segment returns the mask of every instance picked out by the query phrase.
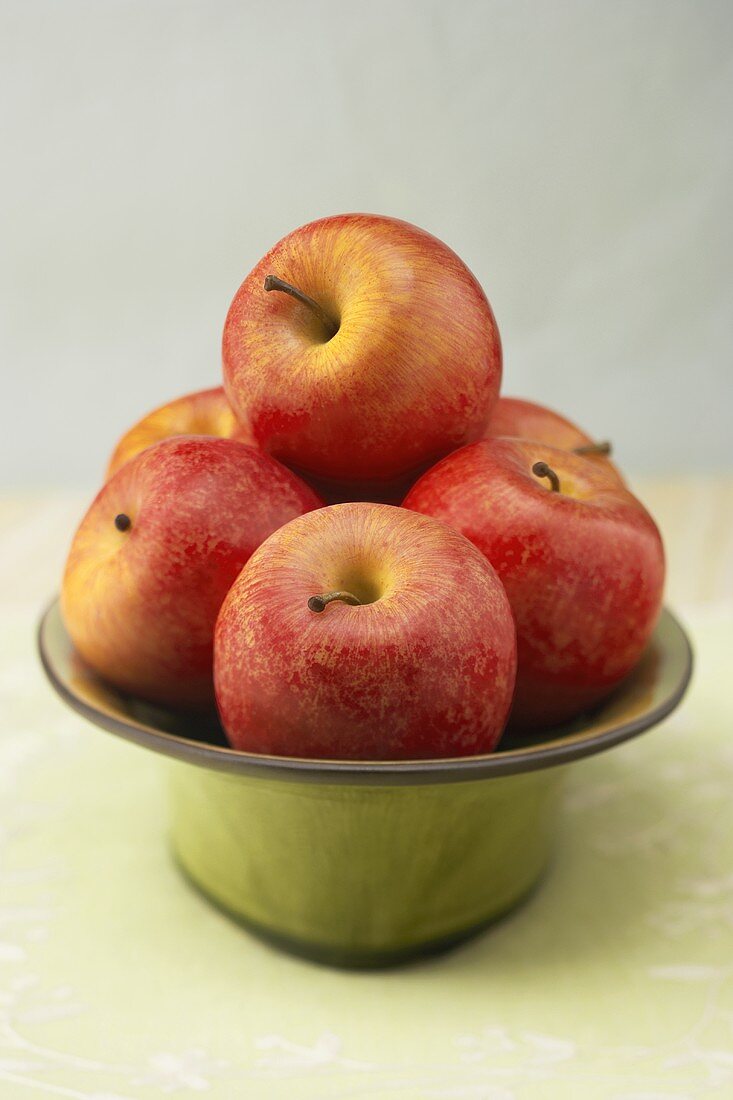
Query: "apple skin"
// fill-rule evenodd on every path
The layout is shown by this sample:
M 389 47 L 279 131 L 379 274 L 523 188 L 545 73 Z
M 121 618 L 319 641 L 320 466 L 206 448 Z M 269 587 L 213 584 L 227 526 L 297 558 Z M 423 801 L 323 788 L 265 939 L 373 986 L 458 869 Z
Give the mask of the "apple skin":
M 67 561 L 62 588 L 62 610 L 67 629 L 79 654 L 94 670 L 119 689 L 157 703 L 179 707 L 213 705 L 213 634 L 216 617 L 227 591 L 252 552 L 279 526 L 321 503 L 315 494 L 291 473 L 264 454 L 238 441 L 181 435 L 153 445 L 125 463 L 101 489 L 77 531 Z M 119 515 L 130 517 L 130 527 L 119 531 L 114 520 Z
M 268 539 L 245 566 L 223 604 L 215 632 L 215 685 L 220 717 L 232 745 L 242 751 L 308 758 L 380 760 L 449 757 L 491 752 L 502 734 L 511 701 L 516 667 L 515 629 L 506 595 L 492 568 L 468 541 L 444 524 L 396 507 L 366 503 L 350 503 L 329 507 L 292 521 Z M 334 601 L 318 615 L 307 607 L 310 596 L 345 588 L 363 601 L 360 607 Z
M 572 452 L 578 447 L 585 447 L 598 442 L 567 418 L 547 407 L 524 399 L 501 396 L 494 407 L 484 438 L 488 439 L 503 436 L 533 440 Z M 622 480 L 618 469 L 605 453 L 582 455 L 587 459 L 615 473 Z
M 575 716 L 606 696 L 638 662 L 653 630 L 661 607 L 665 570 L 663 546 L 657 527 L 642 505 L 612 473 L 582 457 L 532 441 L 502 438 L 473 444 L 449 456 L 426 473 L 407 494 L 404 507 L 445 520 L 473 542 L 493 564 L 506 589 L 517 625 L 518 669 L 511 725 L 524 730 L 540 730 Z M 546 461 L 559 477 L 560 492 L 552 492 L 547 479 L 535 476 L 531 469 L 537 461 Z
M 400 478 L 482 435 L 498 395 L 502 366 L 499 332 L 488 302 L 478 282 L 456 254 L 436 238 L 408 223 L 377 215 L 349 214 L 321 219 L 296 230 L 275 245 L 246 278 L 230 306 L 223 333 L 224 388 L 237 417 L 260 447 L 290 466 L 336 482 L 385 482 Z M 340 327 L 331 338 L 310 308 L 281 292 L 263 290 L 266 275 L 278 276 L 317 301 Z
M 124 463 L 149 446 L 168 438 L 180 435 L 202 435 L 223 438 L 234 438 L 244 443 L 253 443 L 249 433 L 237 423 L 222 386 L 187 394 L 153 410 L 131 427 L 120 439 L 108 463 L 105 480 L 109 479 Z

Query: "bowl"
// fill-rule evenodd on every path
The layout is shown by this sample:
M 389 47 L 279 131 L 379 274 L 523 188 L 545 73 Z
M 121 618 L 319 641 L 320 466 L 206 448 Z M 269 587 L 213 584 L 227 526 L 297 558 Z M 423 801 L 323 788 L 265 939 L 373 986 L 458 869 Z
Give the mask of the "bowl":
M 477 933 L 518 905 L 534 889 L 548 861 L 562 784 L 571 763 L 615 746 L 661 722 L 681 701 L 691 677 L 692 653 L 683 628 L 669 611 L 664 611 L 641 663 L 603 704 L 580 720 L 524 741 L 506 734 L 499 750 L 487 755 L 450 759 L 383 762 L 312 760 L 246 754 L 229 748 L 215 714 L 194 716 L 154 707 L 120 693 L 99 679 L 75 654 L 55 600 L 44 614 L 39 629 L 40 656 L 51 684 L 71 707 L 97 726 L 168 758 L 171 790 L 171 838 L 174 857 L 184 874 L 207 898 L 258 935 L 298 955 L 335 965 L 354 967 L 386 966 L 443 950 Z

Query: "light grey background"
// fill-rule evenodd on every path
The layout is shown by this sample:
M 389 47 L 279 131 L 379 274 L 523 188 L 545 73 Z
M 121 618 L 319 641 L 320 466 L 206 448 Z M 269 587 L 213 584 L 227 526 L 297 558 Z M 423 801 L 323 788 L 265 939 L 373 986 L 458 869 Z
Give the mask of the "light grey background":
M 144 411 L 189 389 L 218 383 L 220 331 L 229 301 L 250 267 L 284 232 L 318 216 L 356 209 L 394 214 L 428 228 L 458 251 L 483 283 L 499 320 L 505 351 L 505 391 L 551 402 L 598 435 L 613 437 L 621 464 L 635 472 L 732 467 L 728 427 L 733 407 L 731 375 L 733 14 L 730 0 L 599 2 L 303 2 L 202 2 L 0 1 L 0 218 L 0 359 L 3 381 L 0 482 L 10 485 L 95 484 L 116 437 Z

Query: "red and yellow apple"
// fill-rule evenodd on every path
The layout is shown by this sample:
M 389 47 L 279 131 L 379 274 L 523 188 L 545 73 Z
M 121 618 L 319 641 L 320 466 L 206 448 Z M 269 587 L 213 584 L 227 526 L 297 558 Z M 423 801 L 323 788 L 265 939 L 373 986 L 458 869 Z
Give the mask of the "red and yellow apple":
M 106 473 L 106 480 L 110 478 L 123 464 L 149 446 L 168 438 L 181 435 L 196 435 L 223 438 L 235 438 L 244 443 L 252 443 L 251 436 L 237 423 L 222 386 L 187 394 L 155 409 L 132 426 L 120 439 L 109 461 Z
M 609 441 L 598 442 L 571 421 L 548 407 L 524 399 L 500 396 L 494 408 L 484 438 L 488 439 L 501 436 L 520 438 L 535 441 L 579 454 L 617 473 L 617 469 L 608 457 L 612 451 Z
M 637 663 L 651 635 L 661 607 L 665 568 L 662 541 L 652 518 L 612 471 L 575 454 L 532 441 L 501 438 L 477 443 L 453 453 L 426 473 L 406 496 L 404 507 L 444 520 L 472 541 L 494 566 L 507 592 L 517 625 L 518 669 L 511 724 L 527 729 L 540 729 L 570 718 L 602 699 Z
M 501 376 L 501 345 L 493 314 L 480 285 L 459 257 L 436 238 L 408 223 L 385 217 L 354 214 L 325 218 L 302 227 L 280 241 L 256 266 L 238 290 L 226 318 L 223 337 L 224 386 L 236 417 L 262 449 L 298 470 L 337 482 L 387 483 L 406 478 L 457 447 L 483 436 L 498 393 Z
M 491 565 L 469 542 L 446 525 L 403 509 L 366 502 L 331 506 L 293 520 L 270 537 L 249 560 L 222 605 L 215 632 L 215 687 L 221 720 L 233 747 L 249 752 L 301 757 L 378 760 L 461 756 L 492 751 L 502 733 L 511 701 L 516 667 L 515 632 L 508 601 Z
M 314 493 L 295 476 L 271 458 L 238 441 L 184 435 L 152 445 L 123 465 L 101 489 L 78 529 L 68 557 L 62 588 L 62 613 L 76 650 L 93 669 L 119 689 L 155 702 L 179 706 L 213 703 L 212 656 L 214 622 L 226 593 L 250 555 L 278 527 L 321 503 Z

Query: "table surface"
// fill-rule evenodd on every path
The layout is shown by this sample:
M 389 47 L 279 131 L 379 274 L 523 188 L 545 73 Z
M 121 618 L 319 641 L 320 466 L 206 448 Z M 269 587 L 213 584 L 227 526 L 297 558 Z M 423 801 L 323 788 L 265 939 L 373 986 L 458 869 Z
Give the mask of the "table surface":
M 135 1100 L 203 1092 L 215 1100 L 371 1098 L 521 1100 L 526 1097 L 655 1100 L 733 1097 L 733 763 L 731 669 L 733 642 L 733 478 L 636 483 L 665 533 L 669 556 L 668 601 L 691 630 L 697 662 L 692 688 L 681 710 L 649 735 L 571 768 L 555 858 L 544 885 L 522 910 L 478 939 L 446 956 L 397 971 L 363 974 L 334 971 L 289 958 L 252 938 L 194 894 L 174 869 L 167 849 L 164 768 L 159 758 L 97 730 L 66 709 L 45 684 L 34 650 L 38 612 L 56 590 L 70 536 L 86 502 L 77 493 L 22 495 L 0 499 L 0 1092 L 2 1100 L 33 1094 L 99 1100 Z

